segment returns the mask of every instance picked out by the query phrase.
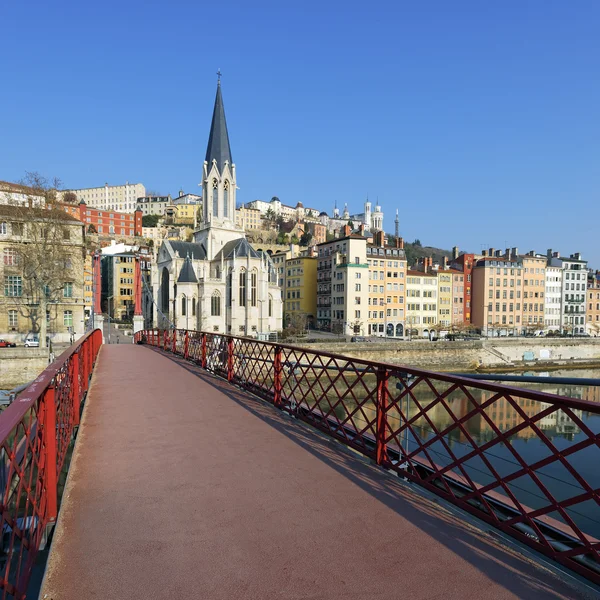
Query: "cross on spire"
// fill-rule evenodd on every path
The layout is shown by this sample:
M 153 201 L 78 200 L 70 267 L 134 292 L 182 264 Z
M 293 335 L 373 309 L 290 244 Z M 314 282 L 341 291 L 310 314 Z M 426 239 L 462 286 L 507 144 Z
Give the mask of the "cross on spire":
M 216 73 L 218 77 L 218 85 L 220 85 L 220 82 L 222 74 L 220 69 L 220 67 Z

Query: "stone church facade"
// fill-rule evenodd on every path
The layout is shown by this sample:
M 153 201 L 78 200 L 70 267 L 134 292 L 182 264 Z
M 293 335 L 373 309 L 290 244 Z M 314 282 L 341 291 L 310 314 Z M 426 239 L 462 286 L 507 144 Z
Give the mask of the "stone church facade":
M 156 326 L 162 328 L 172 327 L 238 335 L 254 336 L 282 330 L 282 299 L 274 266 L 268 254 L 255 250 L 247 240 L 244 231 L 235 225 L 236 191 L 236 167 L 232 160 L 221 90 L 220 81 L 218 85 L 202 179 L 203 221 L 195 232 L 193 242 L 164 241 L 159 250 L 152 274 L 152 285 L 157 308 L 154 319 Z

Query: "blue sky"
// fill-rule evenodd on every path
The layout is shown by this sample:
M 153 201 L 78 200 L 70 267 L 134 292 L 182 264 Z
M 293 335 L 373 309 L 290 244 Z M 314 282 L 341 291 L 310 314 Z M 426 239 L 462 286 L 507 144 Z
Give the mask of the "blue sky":
M 399 208 L 401 232 L 407 240 L 474 251 L 487 247 L 580 252 L 600 269 L 600 246 L 597 242 L 600 197 L 600 5 L 597 1 L 509 0 L 494 3 L 474 1 L 386 2 L 209 2 L 106 0 L 100 3 L 28 0 L 1 4 L 0 73 L 4 84 L 0 100 L 0 179 L 19 180 L 27 170 L 58 177 L 70 188 L 138 181 L 159 192 L 198 191 L 214 99 L 217 67 L 223 71 L 223 93 L 241 202 L 277 195 L 284 202 L 331 210 L 334 200 L 358 212 L 367 196 L 380 202 L 386 214 L 385 229 L 392 232 L 395 209 Z

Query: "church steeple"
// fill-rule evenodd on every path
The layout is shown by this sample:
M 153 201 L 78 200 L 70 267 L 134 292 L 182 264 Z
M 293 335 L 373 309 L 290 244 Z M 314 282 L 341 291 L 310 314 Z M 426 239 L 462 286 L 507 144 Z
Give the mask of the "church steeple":
M 216 160 L 218 170 L 222 173 L 225 162 L 228 161 L 230 166 L 232 165 L 232 159 L 228 133 L 222 97 L 220 78 L 220 71 L 219 76 L 211 126 L 206 155 L 206 161 L 210 170 L 213 159 Z

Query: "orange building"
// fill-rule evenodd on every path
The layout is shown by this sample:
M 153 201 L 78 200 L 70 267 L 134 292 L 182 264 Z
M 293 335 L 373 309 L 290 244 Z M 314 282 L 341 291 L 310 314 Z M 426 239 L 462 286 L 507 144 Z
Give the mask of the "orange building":
M 586 323 L 587 329 L 587 333 L 595 337 L 600 336 L 600 272 L 596 271 L 595 273 L 590 273 L 588 277 L 587 296 L 586 310 L 587 314 Z
M 82 222 L 86 225 L 86 232 L 92 224 L 98 234 L 109 235 L 142 236 L 142 219 L 143 213 L 139 208 L 133 213 L 123 213 L 112 211 L 108 211 L 89 207 L 82 201 L 77 205 L 64 203 L 60 205 L 66 212 Z

